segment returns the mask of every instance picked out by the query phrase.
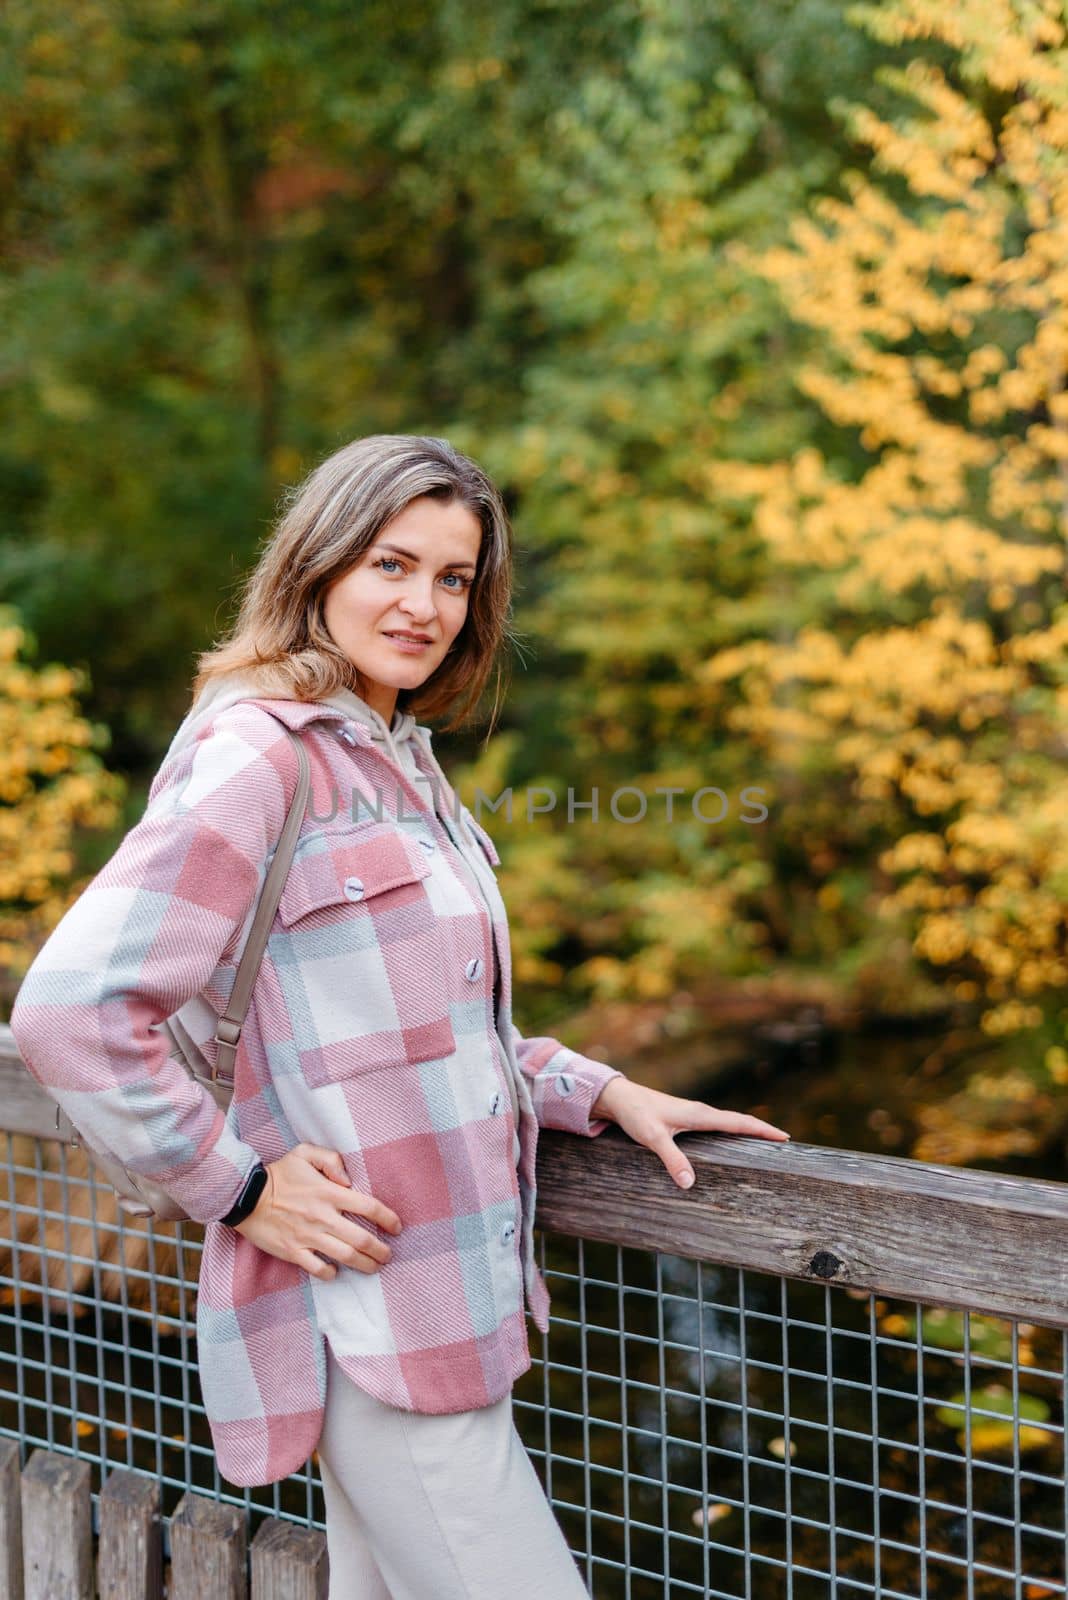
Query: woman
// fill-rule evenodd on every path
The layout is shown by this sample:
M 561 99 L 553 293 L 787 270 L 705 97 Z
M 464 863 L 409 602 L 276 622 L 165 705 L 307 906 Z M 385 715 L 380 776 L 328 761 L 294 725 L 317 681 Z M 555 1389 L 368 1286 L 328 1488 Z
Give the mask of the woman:
M 332 1600 L 562 1600 L 586 1591 L 512 1420 L 511 1385 L 531 1365 L 523 1305 L 546 1332 L 549 1295 L 534 1260 L 535 1148 L 539 1126 L 595 1137 L 611 1122 L 656 1153 L 681 1187 L 694 1177 L 672 1135 L 696 1128 L 785 1139 L 771 1124 L 649 1089 L 550 1037 L 524 1038 L 512 1022 L 508 922 L 495 879 L 496 849 L 438 767 L 423 716 L 462 721 L 478 703 L 506 640 L 512 541 L 501 497 L 482 470 L 439 438 L 377 435 L 354 441 L 323 462 L 294 494 L 250 578 L 231 638 L 201 659 L 193 705 L 153 781 L 145 814 L 47 940 L 21 986 L 10 1025 L 28 1067 L 90 1139 L 162 1185 L 206 1229 L 196 1313 L 200 1380 L 222 1475 L 239 1486 L 264 1485 L 297 1470 L 317 1448 L 326 1504 Z M 312 775 L 309 802 L 236 1057 L 234 1096 L 227 1116 L 169 1055 L 156 1025 L 176 1010 L 208 1055 L 269 861 L 297 786 L 298 761 L 287 728 L 304 740 Z

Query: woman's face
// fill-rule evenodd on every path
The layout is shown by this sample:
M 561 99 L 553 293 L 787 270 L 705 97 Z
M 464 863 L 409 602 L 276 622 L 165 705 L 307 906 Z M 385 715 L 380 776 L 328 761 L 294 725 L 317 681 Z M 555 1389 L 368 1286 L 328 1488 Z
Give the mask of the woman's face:
M 481 538 L 481 526 L 472 512 L 459 500 L 448 503 L 420 496 L 381 530 L 355 565 L 331 584 L 324 598 L 324 621 L 332 638 L 361 674 L 366 686 L 364 699 L 389 722 L 392 717 L 398 690 L 418 687 L 436 670 L 465 621 Z

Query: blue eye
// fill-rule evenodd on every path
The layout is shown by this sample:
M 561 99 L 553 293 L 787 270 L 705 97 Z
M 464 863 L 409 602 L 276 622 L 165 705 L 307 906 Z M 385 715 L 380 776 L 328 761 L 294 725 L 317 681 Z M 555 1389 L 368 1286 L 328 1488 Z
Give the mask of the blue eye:
M 451 578 L 459 580 L 455 583 L 446 584 L 455 592 L 459 592 L 471 586 L 473 578 L 460 573 L 446 573 L 445 578 Z M 403 569 L 402 564 L 398 558 L 390 557 L 382 557 L 373 559 L 371 565 L 384 571 L 387 567 Z

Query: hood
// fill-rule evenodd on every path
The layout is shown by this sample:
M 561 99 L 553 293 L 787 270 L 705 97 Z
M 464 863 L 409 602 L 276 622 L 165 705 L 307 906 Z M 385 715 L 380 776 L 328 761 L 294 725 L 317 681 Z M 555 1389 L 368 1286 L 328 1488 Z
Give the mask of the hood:
M 407 745 L 406 753 L 411 761 L 411 746 L 419 742 L 419 733 L 427 734 L 429 730 L 419 729 L 413 713 L 395 709 L 391 723 L 387 725 L 383 717 L 352 691 L 342 690 L 320 702 L 346 712 L 349 717 L 367 727 L 373 739 L 387 748 L 398 765 L 404 765 L 401 748 Z
M 340 690 L 335 694 L 325 694 L 317 704 L 334 707 L 365 727 L 372 739 L 387 751 L 395 764 L 410 771 L 414 762 L 414 750 L 419 749 L 452 804 L 452 786 L 441 769 L 430 741 L 430 729 L 417 722 L 409 710 L 396 709 L 389 727 L 380 713 L 351 690 Z M 199 733 L 223 709 L 245 699 L 297 699 L 293 694 L 282 694 L 276 690 L 265 691 L 253 675 L 246 672 L 230 672 L 210 683 L 197 697 L 178 726 L 164 759 L 166 763 Z
M 195 739 L 200 731 L 217 714 L 231 705 L 246 699 L 296 699 L 277 690 L 265 691 L 252 674 L 233 672 L 215 679 L 198 696 L 175 732 L 164 760 L 169 761 L 181 748 Z M 405 741 L 419 742 L 417 728 L 424 737 L 423 743 L 429 754 L 429 730 L 418 726 L 412 713 L 397 709 L 388 727 L 383 717 L 352 691 L 342 690 L 317 702 L 333 707 L 367 727 L 373 739 L 384 745 L 398 765 L 403 765 L 399 748 Z

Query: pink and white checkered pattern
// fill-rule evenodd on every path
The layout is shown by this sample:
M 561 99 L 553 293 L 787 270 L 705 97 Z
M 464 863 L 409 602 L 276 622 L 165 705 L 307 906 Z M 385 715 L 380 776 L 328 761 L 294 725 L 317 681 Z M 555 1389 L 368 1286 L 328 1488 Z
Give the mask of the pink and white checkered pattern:
M 420 1412 L 454 1412 L 493 1403 L 530 1364 L 522 1298 L 544 1332 L 550 1298 L 533 1258 L 536 1140 L 541 1125 L 591 1137 L 607 1126 L 589 1111 L 615 1070 L 546 1037 L 524 1039 L 512 1022 L 508 920 L 493 872 L 495 847 L 445 780 L 421 725 L 413 749 L 419 771 L 438 786 L 438 810 L 374 741 L 368 728 L 326 703 L 249 698 L 223 710 L 156 773 L 144 815 L 51 934 L 22 982 L 10 1023 L 26 1066 L 92 1141 L 158 1182 L 206 1227 L 197 1310 L 199 1371 L 221 1473 L 237 1486 L 266 1485 L 301 1467 L 319 1440 L 325 1395 L 324 1337 L 353 1380 L 387 1403 Z M 274 1161 L 303 1140 L 339 1150 L 352 1183 L 386 1201 L 404 1222 L 390 1262 L 373 1275 L 342 1267 L 328 1284 L 268 1254 L 216 1220 L 230 1209 L 254 1160 Z M 308 810 L 236 1057 L 234 1097 L 227 1116 L 171 1057 L 155 1025 L 176 1009 L 210 1056 L 215 1022 L 229 994 L 254 904 L 297 782 L 296 755 L 279 722 L 303 731 L 313 777 Z M 520 1095 L 517 1131 L 507 1092 L 510 1074 Z M 499 963 L 499 1017 L 495 1028 L 493 986 Z M 381 820 L 370 813 L 380 792 L 388 809 Z

